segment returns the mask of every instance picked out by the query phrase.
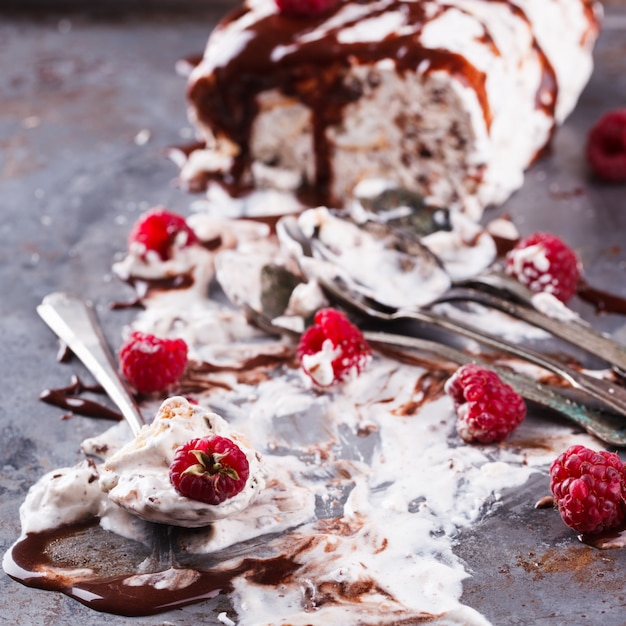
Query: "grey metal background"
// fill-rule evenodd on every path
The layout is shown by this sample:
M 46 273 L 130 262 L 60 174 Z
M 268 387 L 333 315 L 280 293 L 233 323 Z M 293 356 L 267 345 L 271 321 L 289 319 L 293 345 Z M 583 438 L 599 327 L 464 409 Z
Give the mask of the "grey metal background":
M 173 72 L 177 59 L 202 51 L 208 32 L 229 2 L 180 1 L 188 12 L 172 12 L 172 2 L 94 2 L 95 14 L 73 11 L 24 13 L 23 8 L 61 6 L 60 2 L 0 0 L 0 9 L 23 9 L 0 15 L 0 381 L 0 552 L 4 552 L 19 534 L 18 507 L 30 485 L 46 471 L 78 461 L 80 440 L 103 430 L 103 424 L 83 418 L 61 423 L 58 410 L 37 401 L 43 388 L 63 386 L 80 366 L 56 364 L 56 340 L 35 314 L 35 307 L 48 291 L 71 289 L 95 300 L 111 344 L 118 345 L 120 329 L 130 313 L 109 311 L 109 302 L 130 296 L 128 288 L 111 278 L 110 264 L 124 249 L 129 226 L 143 209 L 160 203 L 185 214 L 192 198 L 174 187 L 176 168 L 162 155 L 165 146 L 187 142 L 191 131 L 185 116 L 184 81 Z M 534 502 L 547 491 L 547 477 L 539 475 L 524 488 L 505 495 L 501 504 L 470 532 L 460 535 L 457 549 L 473 575 L 465 585 L 464 600 L 499 625 L 544 624 L 624 625 L 626 550 L 599 551 L 580 544 L 551 511 L 535 511 Z M 544 229 L 562 234 L 579 253 L 590 281 L 626 296 L 624 234 L 626 230 L 626 186 L 604 185 L 590 180 L 582 154 L 587 131 L 601 113 L 626 104 L 626 7 L 611 3 L 596 56 L 596 71 L 576 110 L 554 140 L 552 154 L 530 169 L 524 188 L 499 210 L 510 213 L 523 233 Z M 1 573 L 0 578 L 0 623 L 37 625 L 156 624 L 192 625 L 218 622 L 204 605 L 197 605 L 156 617 L 130 619 L 96 613 L 62 595 L 25 588 Z M 625 339 L 624 317 L 595 315 L 591 307 L 578 301 L 573 306 L 596 325 Z M 149 142 L 139 146 L 134 139 L 144 129 L 150 132 Z M 83 8 L 89 3 L 72 1 L 63 4 Z

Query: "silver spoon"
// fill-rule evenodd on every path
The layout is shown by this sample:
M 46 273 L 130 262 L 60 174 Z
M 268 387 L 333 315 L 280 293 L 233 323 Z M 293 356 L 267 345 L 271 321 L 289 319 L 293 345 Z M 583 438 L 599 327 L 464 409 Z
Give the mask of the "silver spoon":
M 583 322 L 575 320 L 563 320 L 548 316 L 535 309 L 531 301 L 532 295 L 526 288 L 510 278 L 496 273 L 486 273 L 473 279 L 453 284 L 420 308 L 425 311 L 435 304 L 450 301 L 473 301 L 490 308 L 494 308 L 543 330 L 600 359 L 616 368 L 620 372 L 626 372 L 626 347 L 620 345 Z M 279 221 L 277 228 L 282 243 L 288 247 L 295 256 L 316 257 L 337 265 L 337 256 L 317 238 L 308 238 L 302 231 L 296 217 L 286 216 Z
M 217 264 L 217 279 L 228 299 L 237 307 L 242 309 L 250 323 L 269 335 L 282 336 L 293 342 L 297 342 L 301 334 L 288 325 L 279 322 L 288 307 L 292 292 L 298 284 L 305 281 L 302 277 L 294 274 L 284 266 L 266 265 L 261 261 L 252 272 L 258 272 L 258 279 L 249 281 L 244 289 L 234 290 L 232 276 L 240 274 L 243 266 L 250 273 L 249 260 L 242 264 L 237 263 L 237 255 L 229 255 L 226 262 Z M 583 404 L 529 378 L 503 367 L 497 367 L 490 363 L 482 362 L 486 367 L 493 369 L 523 397 L 539 406 L 554 410 L 582 427 L 588 432 L 608 444 L 616 446 L 626 446 L 626 429 L 621 418 L 605 413 Z M 373 344 L 384 344 L 397 349 L 407 349 L 458 365 L 470 362 L 482 363 L 476 355 L 469 355 L 461 350 L 435 341 L 383 332 L 365 330 L 364 337 Z
M 138 435 L 145 423 L 138 406 L 123 380 L 119 376 L 115 362 L 107 343 L 92 304 L 72 294 L 64 292 L 55 292 L 46 296 L 37 308 L 38 314 L 55 333 L 72 351 L 81 361 L 117 406 L 128 424 L 134 436 Z M 152 572 L 156 575 L 177 568 L 175 564 L 172 532 L 175 528 L 161 524 L 153 524 L 152 547 L 151 553 L 140 567 L 142 571 Z
M 611 364 L 622 374 L 626 371 L 626 348 L 592 327 L 586 322 L 576 316 L 570 316 L 565 320 L 556 319 L 545 314 L 536 308 L 534 298 L 536 294 L 514 278 L 505 274 L 500 267 L 492 266 L 486 271 L 466 280 L 453 281 L 451 288 L 435 302 L 462 301 L 473 301 L 500 311 L 538 327 Z M 381 221 L 394 230 L 399 230 L 420 241 L 421 237 L 440 231 L 451 231 L 453 226 L 448 210 L 428 205 L 423 196 L 405 188 L 384 181 L 376 185 L 368 184 L 356 188 L 354 202 L 350 209 L 350 216 L 368 220 Z
M 76 296 L 66 292 L 55 292 L 46 296 L 37 308 L 38 314 L 55 333 L 81 361 L 107 393 L 120 410 L 135 436 L 138 434 L 145 422 L 132 395 L 118 374 L 116 365 L 98 322 L 92 305 Z

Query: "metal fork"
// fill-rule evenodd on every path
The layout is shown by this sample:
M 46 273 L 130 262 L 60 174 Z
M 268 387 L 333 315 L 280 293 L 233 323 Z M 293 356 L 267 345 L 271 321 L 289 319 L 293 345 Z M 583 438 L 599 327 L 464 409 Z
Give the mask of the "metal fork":
M 626 390 L 609 381 L 593 377 L 564 365 L 558 361 L 524 346 L 511 343 L 501 338 L 489 334 L 477 328 L 427 310 L 417 309 L 384 307 L 360 293 L 340 277 L 329 278 L 321 276 L 315 276 L 320 285 L 333 300 L 367 317 L 387 322 L 402 320 L 413 320 L 443 329 L 538 366 L 554 374 L 574 388 L 593 398 L 620 415 L 626 416 Z
M 626 447 L 626 427 L 620 418 L 604 413 L 575 401 L 529 378 L 505 368 L 486 363 L 456 348 L 430 340 L 385 332 L 371 331 L 364 331 L 364 337 L 370 343 L 418 352 L 459 365 L 472 362 L 482 364 L 497 372 L 502 379 L 509 384 L 523 397 L 541 407 L 555 411 L 577 424 L 591 434 L 607 444 L 620 447 Z M 265 314 L 246 303 L 241 304 L 249 322 L 270 335 L 283 335 L 296 340 L 300 335 L 296 331 L 277 325 Z

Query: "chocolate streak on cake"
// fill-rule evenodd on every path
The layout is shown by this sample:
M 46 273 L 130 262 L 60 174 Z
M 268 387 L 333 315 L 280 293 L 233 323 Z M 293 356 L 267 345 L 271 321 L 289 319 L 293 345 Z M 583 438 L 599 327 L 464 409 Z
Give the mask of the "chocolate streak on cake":
M 87 417 L 91 417 L 116 421 L 120 421 L 124 418 L 120 413 L 111 409 L 100 403 L 84 398 L 77 395 L 85 392 L 104 393 L 103 388 L 99 385 L 86 385 L 76 376 L 72 376 L 71 383 L 69 386 L 55 389 L 46 389 L 40 394 L 39 399 L 46 403 L 68 411 L 72 414 L 77 414 Z M 64 420 L 69 416 L 65 415 Z
M 305 182 L 303 190 L 310 196 L 313 189 L 315 197 L 301 198 L 305 204 L 336 204 L 330 193 L 333 181 L 332 150 L 326 129 L 342 123 L 344 107 L 360 98 L 360 90 L 346 80 L 351 66 L 369 64 L 383 58 L 394 59 L 398 74 L 423 68 L 426 74 L 442 69 L 475 91 L 488 129 L 492 118 L 485 87 L 486 76 L 461 55 L 446 50 L 425 48 L 418 43 L 423 25 L 455 6 L 437 6 L 429 15 L 422 3 L 392 0 L 383 5 L 366 0 L 357 0 L 356 4 L 368 6 L 368 12 L 357 19 L 371 19 L 390 11 L 402 12 L 415 31 L 405 35 L 392 34 L 377 42 L 340 43 L 339 36 L 342 30 L 356 25 L 358 20 L 348 21 L 337 27 L 327 27 L 345 5 L 341 3 L 328 15 L 299 19 L 273 13 L 246 27 L 240 35 L 241 50 L 223 65 L 215 67 L 211 75 L 201 77 L 189 87 L 188 97 L 196 106 L 199 121 L 210 129 L 216 136 L 231 139 L 240 149 L 228 174 L 207 173 L 189 185 L 205 187 L 211 178 L 226 187 L 232 196 L 242 196 L 252 188 L 250 143 L 253 124 L 258 114 L 257 98 L 260 93 L 274 89 L 308 106 L 312 116 L 315 165 L 315 180 Z M 542 69 L 541 79 L 536 94 L 536 107 L 552 119 L 552 135 L 556 127 L 554 116 L 558 93 L 556 72 L 532 31 L 532 24 L 522 9 L 510 0 L 488 0 L 506 5 L 515 16 L 527 23 L 532 39 L 532 45 Z M 216 29 L 216 34 L 251 10 L 243 5 L 227 16 Z M 591 33 L 597 30 L 597 17 L 590 0 L 583 5 Z M 482 40 L 497 53 L 494 41 L 484 23 Z M 325 35 L 315 40 L 306 40 L 306 34 L 325 27 Z M 274 57 L 276 50 L 288 50 L 279 62 Z M 549 144 L 549 140 L 533 159 L 540 158 Z
M 366 18 L 370 19 L 388 11 L 401 11 L 416 32 L 406 35 L 390 35 L 378 42 L 340 43 L 339 38 L 340 31 L 358 23 L 349 21 L 336 28 L 327 29 L 325 36 L 313 41 L 303 41 L 302 36 L 323 26 L 333 14 L 303 20 L 272 14 L 249 26 L 242 35 L 242 50 L 223 65 L 214 68 L 212 75 L 199 78 L 188 90 L 188 97 L 196 106 L 200 122 L 210 128 L 216 136 L 229 138 L 241 148 L 230 172 L 219 181 L 234 195 L 241 195 L 249 190 L 251 161 L 250 142 L 253 123 L 258 113 L 257 95 L 274 89 L 301 102 L 309 108 L 313 117 L 313 129 L 316 175 L 310 185 L 319 192 L 319 203 L 334 204 L 330 194 L 332 183 L 331 150 L 327 137 L 327 128 L 342 123 L 344 108 L 350 103 L 358 100 L 361 94 L 346 78 L 351 67 L 360 64 L 370 64 L 382 58 L 394 59 L 398 73 L 413 72 L 421 65 L 426 74 L 444 70 L 475 91 L 488 127 L 492 117 L 486 93 L 486 76 L 460 54 L 440 49 L 429 49 L 418 44 L 421 27 L 435 16 L 427 14 L 422 3 L 391 0 L 388 4 L 371 8 Z M 249 10 L 241 7 L 223 22 L 218 31 Z M 277 63 L 274 58 L 275 51 L 282 48 L 290 51 Z M 451 7 L 438 7 L 437 16 Z M 335 10 L 335 14 L 343 7 L 341 3 Z
M 581 39 L 581 45 L 586 46 L 590 37 L 595 37 L 600 29 L 600 17 L 597 11 L 597 5 L 596 0 L 582 0 L 583 4 L 583 8 L 588 23 L 588 27 Z
M 540 82 L 535 99 L 535 105 L 536 109 L 541 110 L 545 113 L 547 117 L 552 119 L 552 124 L 549 138 L 545 145 L 534 156 L 533 161 L 535 161 L 543 155 L 550 144 L 556 128 L 556 121 L 555 117 L 556 105 L 558 97 L 558 85 L 556 73 L 546 54 L 538 42 L 533 32 L 532 23 L 522 8 L 511 2 L 511 0 L 488 0 L 492 2 L 496 2 L 507 5 L 510 11 L 516 16 L 527 23 L 529 31 L 532 36 L 532 46 L 541 64 L 542 74 Z

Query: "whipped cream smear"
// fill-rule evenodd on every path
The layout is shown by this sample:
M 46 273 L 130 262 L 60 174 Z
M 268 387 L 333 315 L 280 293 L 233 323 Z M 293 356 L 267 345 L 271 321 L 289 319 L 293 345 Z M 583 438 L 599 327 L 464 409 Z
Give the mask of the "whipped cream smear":
M 192 285 L 169 290 L 158 280 L 173 267 L 154 258 L 138 272 L 155 280 L 143 292 L 143 306 L 130 328 L 187 340 L 192 360 L 176 397 L 143 401 L 143 413 L 157 416 L 135 439 L 124 422 L 116 425 L 81 445 L 87 459 L 78 466 L 51 471 L 32 487 L 20 510 L 23 536 L 97 517 L 103 529 L 150 546 L 153 527 L 147 520 L 201 528 L 180 528 L 178 537 L 186 553 L 202 557 L 252 540 L 249 551 L 211 564 L 214 572 L 232 571 L 229 598 L 233 610 L 218 619 L 241 626 L 291 624 L 413 624 L 425 619 L 434 624 L 476 626 L 489 624 L 481 614 L 460 602 L 463 580 L 470 575 L 454 551 L 456 533 L 472 525 L 497 504 L 503 490 L 522 485 L 533 472 L 543 472 L 558 453 L 573 442 L 599 448 L 598 442 L 566 425 L 548 423 L 523 423 L 507 442 L 492 446 L 466 445 L 457 436 L 452 401 L 441 391 L 453 368 L 450 363 L 393 358 L 376 348 L 365 374 L 322 392 L 298 368 L 291 339 L 267 336 L 249 324 L 243 313 L 221 298 L 214 298 L 216 277 L 235 300 L 261 301 L 260 269 L 269 260 L 290 266 L 293 262 L 266 226 L 197 214 L 188 219 L 202 239 L 222 233 L 220 247 L 195 245 L 174 253 L 181 272 L 192 275 Z M 235 437 L 251 460 L 251 483 L 241 496 L 212 512 L 175 494 L 166 477 L 175 446 L 212 431 Z M 194 588 L 200 574 L 194 569 L 173 567 L 157 576 L 138 572 L 122 581 L 126 588 L 151 585 L 154 590 Z M 274 586 L 247 574 L 243 559 L 248 553 L 290 564 Z M 318 289 L 309 284 L 295 295 L 290 307 L 301 316 L 324 301 Z M 528 328 L 497 313 L 482 319 L 493 330 L 515 328 L 521 337 Z M 114 268 L 123 279 L 132 281 L 137 262 L 132 253 Z M 68 580 L 89 578 L 89 570 L 64 571 Z M 8 573 L 20 577 L 7 554 L 3 564 Z M 38 576 L 57 576 L 58 568 L 43 568 Z

